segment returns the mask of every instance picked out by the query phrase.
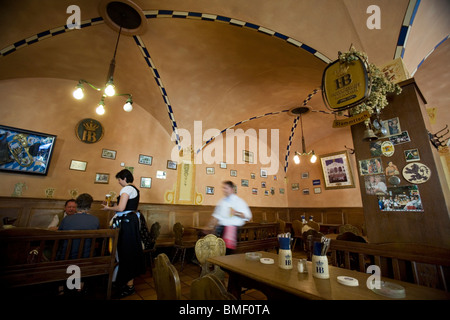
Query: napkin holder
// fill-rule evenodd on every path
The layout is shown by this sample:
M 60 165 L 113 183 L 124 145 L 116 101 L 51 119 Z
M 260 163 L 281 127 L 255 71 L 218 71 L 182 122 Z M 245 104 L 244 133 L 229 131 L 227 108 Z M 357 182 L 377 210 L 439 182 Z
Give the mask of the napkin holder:
M 314 242 L 314 248 L 312 257 L 311 262 L 312 260 L 312 273 L 313 277 L 321 279 L 329 279 L 328 260 L 327 256 L 325 255 L 321 255 L 321 243 L 317 242 Z

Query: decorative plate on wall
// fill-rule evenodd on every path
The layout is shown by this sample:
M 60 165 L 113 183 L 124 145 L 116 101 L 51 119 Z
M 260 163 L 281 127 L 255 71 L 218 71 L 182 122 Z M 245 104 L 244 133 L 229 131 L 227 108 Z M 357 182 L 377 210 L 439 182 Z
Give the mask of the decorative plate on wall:
M 411 163 L 406 165 L 403 169 L 402 173 L 404 178 L 409 182 L 415 184 L 420 184 L 425 182 L 428 181 L 431 175 L 431 171 L 425 164 L 414 162 L 416 163 Z

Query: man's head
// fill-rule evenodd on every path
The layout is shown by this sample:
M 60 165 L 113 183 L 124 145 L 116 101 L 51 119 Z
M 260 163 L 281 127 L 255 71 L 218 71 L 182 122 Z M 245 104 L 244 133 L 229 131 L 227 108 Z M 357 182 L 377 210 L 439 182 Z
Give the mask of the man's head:
M 86 193 L 84 193 L 80 195 L 76 198 L 77 210 L 89 210 L 93 201 L 93 200 L 92 196 Z
M 65 212 L 67 215 L 71 215 L 76 213 L 77 209 L 76 199 L 70 199 L 66 201 L 65 206 Z
M 224 181 L 222 184 L 222 190 L 225 196 L 230 196 L 228 195 L 234 194 L 234 192 L 235 184 L 231 181 Z

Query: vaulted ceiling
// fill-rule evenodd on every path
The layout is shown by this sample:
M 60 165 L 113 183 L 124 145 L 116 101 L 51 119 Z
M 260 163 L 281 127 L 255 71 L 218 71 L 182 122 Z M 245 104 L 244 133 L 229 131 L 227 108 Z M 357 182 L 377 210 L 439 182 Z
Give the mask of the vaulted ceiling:
M 135 0 L 134 4 L 142 10 L 144 31 L 134 35 L 122 35 L 117 49 L 115 83 L 120 92 L 133 93 L 134 107 L 141 107 L 153 115 L 170 135 L 174 127 L 192 130 L 195 120 L 203 120 L 203 130 L 210 128 L 225 129 L 241 121 L 267 113 L 284 111 L 299 105 L 316 89 L 320 88 L 322 73 L 327 64 L 337 58 L 338 51 L 346 51 L 352 44 L 359 50 L 367 53 L 370 62 L 380 66 L 401 55 L 410 73 L 419 76 L 425 64 L 423 59 L 433 60 L 433 72 L 438 73 L 448 68 L 448 48 L 441 54 L 435 54 L 449 46 L 445 40 L 450 32 L 450 2 L 446 0 L 424 0 L 420 1 L 398 0 L 210 0 Z M 118 33 L 102 18 L 100 9 L 108 0 L 22 0 L 18 1 L 0 1 L 0 23 L 2 32 L 0 36 L 0 80 L 27 77 L 44 77 L 73 80 L 75 86 L 80 78 L 101 86 L 105 81 Z M 285 111 L 247 122 L 243 128 L 280 128 L 281 154 L 285 151 L 294 118 Z M 309 143 L 317 143 L 332 133 L 331 124 L 333 116 L 315 112 L 305 115 L 304 128 Z M 426 74 L 426 87 L 430 89 L 437 104 L 447 98 L 448 81 L 442 86 L 442 74 Z M 81 11 L 82 28 L 73 30 L 63 29 L 70 14 L 65 11 L 71 5 L 77 5 Z M 380 9 L 380 29 L 368 29 L 367 22 L 373 13 L 366 9 L 375 3 Z M 314 110 L 326 110 L 319 90 L 307 104 Z

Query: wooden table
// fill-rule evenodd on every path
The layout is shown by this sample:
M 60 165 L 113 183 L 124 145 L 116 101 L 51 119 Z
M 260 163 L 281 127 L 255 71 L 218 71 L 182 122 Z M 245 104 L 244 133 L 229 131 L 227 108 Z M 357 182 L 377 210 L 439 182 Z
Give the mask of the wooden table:
M 228 291 L 239 299 L 242 288 L 253 288 L 262 291 L 270 299 L 314 299 L 337 300 L 401 300 L 388 298 L 375 293 L 366 287 L 366 280 L 371 275 L 351 270 L 329 266 L 330 279 L 318 279 L 313 277 L 311 271 L 312 264 L 308 260 L 308 274 L 298 274 L 297 267 L 298 259 L 293 259 L 293 269 L 285 270 L 278 267 L 278 257 L 275 253 L 261 252 L 263 257 L 273 258 L 276 263 L 269 265 L 256 261 L 246 260 L 245 254 L 239 254 L 208 258 L 209 262 L 219 266 L 229 274 L 228 285 Z M 382 277 L 382 280 L 398 284 L 405 288 L 407 300 L 425 299 L 430 300 L 440 300 L 445 299 L 450 300 L 450 295 L 444 291 Z M 356 287 L 345 286 L 337 282 L 337 276 L 349 276 L 358 279 L 360 285 Z

